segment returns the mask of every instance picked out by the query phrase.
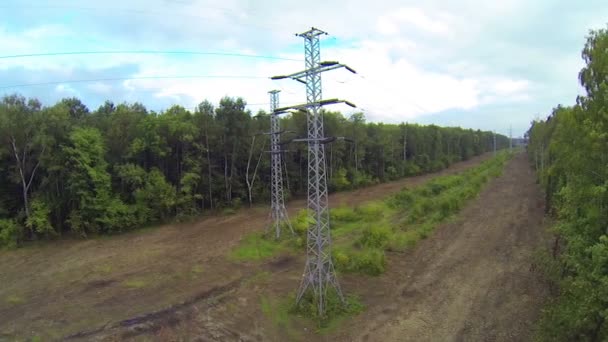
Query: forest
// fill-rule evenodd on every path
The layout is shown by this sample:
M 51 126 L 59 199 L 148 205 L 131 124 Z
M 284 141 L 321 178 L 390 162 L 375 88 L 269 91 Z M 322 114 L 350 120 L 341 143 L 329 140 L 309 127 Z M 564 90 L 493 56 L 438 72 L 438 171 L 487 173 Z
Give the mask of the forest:
M 252 113 L 242 98 L 223 97 L 216 108 L 210 101 L 202 101 L 193 112 L 176 105 L 163 112 L 148 111 L 141 103 L 114 104 L 109 101 L 92 111 L 77 98 L 66 98 L 51 106 L 45 106 L 38 100 L 13 94 L 3 97 L 0 103 L 0 245 L 14 247 L 28 241 L 54 238 L 67 235 L 79 237 L 120 232 L 147 225 L 190 218 L 209 212 L 230 213 L 240 206 L 266 202 L 269 198 L 270 165 L 268 149 L 269 114 L 263 111 Z M 493 149 L 493 132 L 412 124 L 387 124 L 366 122 L 363 112 L 346 117 L 339 112 L 323 111 L 326 136 L 342 136 L 350 138 L 326 146 L 329 191 L 346 190 L 442 169 L 453 163 Z M 286 196 L 305 196 L 307 181 L 307 145 L 286 143 L 283 159 Z M 284 140 L 306 135 L 306 114 L 299 111 L 281 119 Z M 496 138 L 498 148 L 508 147 L 508 138 L 498 134 Z
M 555 286 L 555 296 L 546 309 L 540 325 L 540 335 L 544 341 L 607 341 L 608 334 L 608 170 L 606 166 L 608 162 L 608 71 L 608 30 L 604 29 L 590 32 L 582 52 L 585 65 L 578 75 L 586 94 L 578 97 L 574 106 L 556 106 L 545 120 L 535 120 L 527 134 L 529 138 L 528 154 L 538 173 L 540 182 L 545 192 L 548 213 L 556 220 L 552 231 L 557 235 L 550 254 L 545 260 L 549 278 Z

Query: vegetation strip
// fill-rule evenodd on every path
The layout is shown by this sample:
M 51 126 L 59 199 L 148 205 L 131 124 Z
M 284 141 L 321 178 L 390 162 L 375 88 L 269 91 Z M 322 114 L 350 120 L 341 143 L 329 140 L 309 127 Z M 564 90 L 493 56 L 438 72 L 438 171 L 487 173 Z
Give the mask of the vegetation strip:
M 542 259 L 548 278 L 555 286 L 554 297 L 543 311 L 543 315 L 539 323 L 537 339 L 541 341 L 608 341 L 608 213 L 608 174 L 606 152 L 608 141 L 608 130 L 606 124 L 608 89 L 608 28 L 589 33 L 582 55 L 586 63 L 579 75 L 580 83 L 586 91 L 586 96 L 577 96 L 576 105 L 569 107 L 557 106 L 545 121 L 534 121 L 528 133 L 529 139 L 528 152 L 531 162 L 537 170 L 540 182 L 545 191 L 548 213 L 557 221 L 553 228 L 556 238 L 551 250 L 546 252 Z
M 405 188 L 396 194 L 383 200 L 369 202 L 355 208 L 345 206 L 331 209 L 332 237 L 334 244 L 333 255 L 338 272 L 352 272 L 370 275 L 378 275 L 384 272 L 386 266 L 385 251 L 394 251 L 401 252 L 415 245 L 418 240 L 426 238 L 436 226 L 458 212 L 468 200 L 476 196 L 488 180 L 501 174 L 504 164 L 512 155 L 503 151 L 496 157 L 483 162 L 478 166 L 456 175 L 438 177 L 421 186 L 410 189 Z M 260 233 L 254 233 L 244 238 L 239 246 L 231 252 L 231 257 L 236 260 L 258 261 L 267 259 L 282 253 L 300 253 L 304 248 L 308 216 L 306 210 L 301 210 L 292 222 L 296 235 L 277 241 Z
M 66 98 L 51 106 L 44 106 L 36 99 L 15 95 L 4 96 L 0 101 L 0 232 L 0 246 L 14 247 L 32 240 L 50 240 L 62 235 L 83 236 L 118 233 L 169 221 L 181 221 L 207 213 L 223 212 L 229 214 L 244 203 L 267 202 L 270 196 L 270 163 L 266 153 L 267 138 L 254 138 L 257 133 L 269 131 L 269 114 L 262 111 L 256 115 L 248 110 L 242 98 L 222 98 L 217 107 L 204 100 L 192 111 L 177 105 L 161 112 L 152 111 L 139 103 L 115 105 L 108 101 L 95 110 L 89 110 L 78 98 Z M 492 150 L 492 132 L 432 125 L 368 123 L 361 112 L 347 117 L 338 112 L 324 112 L 325 133 L 329 136 L 349 136 L 355 143 L 337 142 L 328 146 L 327 173 L 330 191 L 351 189 L 442 169 L 458 161 Z M 294 144 L 284 159 L 287 195 L 305 195 L 307 183 L 307 148 L 305 144 Z M 295 113 L 281 119 L 281 127 L 297 136 L 305 136 L 307 131 L 305 113 Z M 497 135 L 498 148 L 508 146 L 508 137 Z

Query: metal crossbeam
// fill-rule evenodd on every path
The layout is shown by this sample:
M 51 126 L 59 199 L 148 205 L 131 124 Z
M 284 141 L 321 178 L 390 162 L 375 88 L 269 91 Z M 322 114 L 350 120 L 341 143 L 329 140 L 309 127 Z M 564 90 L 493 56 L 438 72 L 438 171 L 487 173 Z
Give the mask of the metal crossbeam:
M 324 136 L 323 118 L 319 109 L 324 105 L 339 103 L 345 103 L 355 108 L 349 101 L 334 99 L 322 100 L 321 73 L 343 67 L 354 73 L 352 68 L 334 61 L 320 62 L 320 45 L 319 36 L 328 34 L 314 27 L 309 30 L 296 36 L 304 38 L 305 56 L 305 70 L 293 74 L 271 77 L 277 79 L 291 78 L 306 85 L 306 104 L 287 107 L 277 108 L 277 111 L 286 111 L 290 109 L 306 110 L 307 116 L 307 138 L 291 140 L 308 142 L 308 206 L 311 223 L 307 231 L 307 258 L 304 272 L 296 299 L 297 304 L 301 301 L 305 293 L 311 290 L 321 317 L 325 315 L 328 288 L 333 288 L 343 302 L 344 298 L 337 279 L 331 255 L 331 241 L 327 181 L 326 177 L 325 144 L 334 140 L 332 137 L 328 138 Z

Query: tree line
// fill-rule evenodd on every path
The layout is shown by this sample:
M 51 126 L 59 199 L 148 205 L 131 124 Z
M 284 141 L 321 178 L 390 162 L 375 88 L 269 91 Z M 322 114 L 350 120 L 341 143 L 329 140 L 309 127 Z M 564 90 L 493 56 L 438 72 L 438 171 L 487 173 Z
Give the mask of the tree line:
M 531 160 L 538 172 L 540 183 L 545 191 L 548 213 L 558 221 L 553 228 L 556 237 L 550 256 L 546 259 L 548 275 L 555 285 L 555 295 L 545 311 L 540 323 L 540 336 L 543 341 L 608 341 L 608 153 L 608 34 L 608 30 L 603 29 L 590 32 L 582 52 L 585 65 L 578 75 L 586 94 L 577 98 L 574 106 L 556 106 L 545 120 L 535 120 L 527 134 L 529 139 L 528 152 Z
M 51 238 L 65 233 L 82 236 L 118 232 L 149 224 L 191 217 L 207 211 L 220 210 L 269 200 L 270 168 L 268 134 L 271 117 L 265 112 L 251 113 L 242 98 L 223 97 L 217 107 L 205 100 L 192 111 L 176 105 L 162 112 L 149 111 L 140 103 L 114 104 L 108 101 L 92 112 L 78 98 L 66 98 L 51 106 L 44 106 L 36 99 L 14 94 L 3 97 L 0 104 L 0 245 L 17 245 L 23 241 Z M 368 123 L 361 112 L 347 118 L 338 112 L 324 111 L 325 135 L 350 137 L 351 141 L 339 141 L 326 145 L 327 174 L 330 191 L 343 190 L 442 169 L 453 163 L 493 149 L 493 133 L 476 130 L 407 124 Z M 285 146 L 289 151 L 283 154 L 286 196 L 305 196 L 307 183 L 307 145 L 294 143 Z M 282 128 L 293 133 L 285 133 L 282 138 L 303 137 L 306 133 L 306 114 L 299 111 L 281 119 Z M 508 147 L 508 137 L 497 135 L 498 148 Z

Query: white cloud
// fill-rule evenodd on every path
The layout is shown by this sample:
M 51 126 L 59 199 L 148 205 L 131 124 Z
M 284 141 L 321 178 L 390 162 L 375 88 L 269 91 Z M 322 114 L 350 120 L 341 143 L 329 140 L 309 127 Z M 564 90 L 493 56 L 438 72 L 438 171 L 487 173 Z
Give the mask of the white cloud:
M 422 31 L 435 34 L 446 34 L 449 32 L 449 28 L 446 22 L 449 16 L 443 15 L 441 19 L 437 18 L 432 18 L 419 8 L 408 7 L 404 7 L 394 11 L 392 11 L 378 18 L 377 28 L 380 33 L 389 35 L 400 34 L 405 29 L 413 27 Z
M 533 103 L 540 108 L 538 97 L 559 93 L 560 98 L 568 96 L 576 88 L 574 72 L 580 69 L 579 47 L 570 54 L 548 54 L 543 48 L 517 39 L 518 28 L 530 28 L 542 18 L 534 17 L 535 13 L 551 13 L 542 10 L 546 4 L 517 0 L 490 2 L 478 0 L 464 0 L 460 2 L 396 0 L 370 2 L 366 0 L 339 1 L 311 0 L 306 4 L 294 2 L 226 0 L 220 5 L 211 0 L 191 1 L 134 0 L 127 3 L 109 0 L 95 6 L 106 10 L 80 12 L 73 23 L 54 22 L 51 15 L 46 22 L 29 24 L 21 33 L 0 26 L 0 55 L 37 51 L 74 50 L 120 50 L 127 49 L 220 51 L 302 58 L 302 40 L 292 35 L 313 25 L 328 31 L 337 39 L 323 42 L 322 59 L 340 60 L 358 70 L 365 78 L 350 75 L 344 69 L 323 74 L 324 96 L 349 99 L 367 110 L 370 119 L 395 122 L 452 110 L 475 111 L 498 105 L 505 106 Z M 43 77 L 50 74 L 67 79 L 89 78 L 107 71 L 107 77 L 136 76 L 225 75 L 268 76 L 298 71 L 304 67 L 302 62 L 259 60 L 226 57 L 159 55 L 96 55 L 0 60 L 0 73 L 24 69 L 26 73 Z M 151 104 L 177 102 L 189 108 L 205 98 L 216 102 L 223 96 L 242 96 L 250 103 L 268 103 L 267 90 L 281 88 L 281 103 L 301 103 L 305 98 L 303 85 L 287 80 L 274 82 L 267 79 L 202 79 L 185 79 L 133 80 L 111 85 L 106 82 L 72 85 L 71 91 L 83 89 L 104 96 L 120 94 L 116 102 L 147 96 L 142 102 Z M 537 70 L 556 70 L 548 76 L 535 74 Z M 596 22 L 587 13 L 580 21 Z M 512 54 L 512 60 L 501 56 L 502 50 Z M 605 17 L 605 12 L 597 11 L 593 17 Z M 551 22 L 560 20 L 547 14 Z M 251 107 L 267 109 L 266 104 Z M 55 89 L 66 93 L 68 88 Z

